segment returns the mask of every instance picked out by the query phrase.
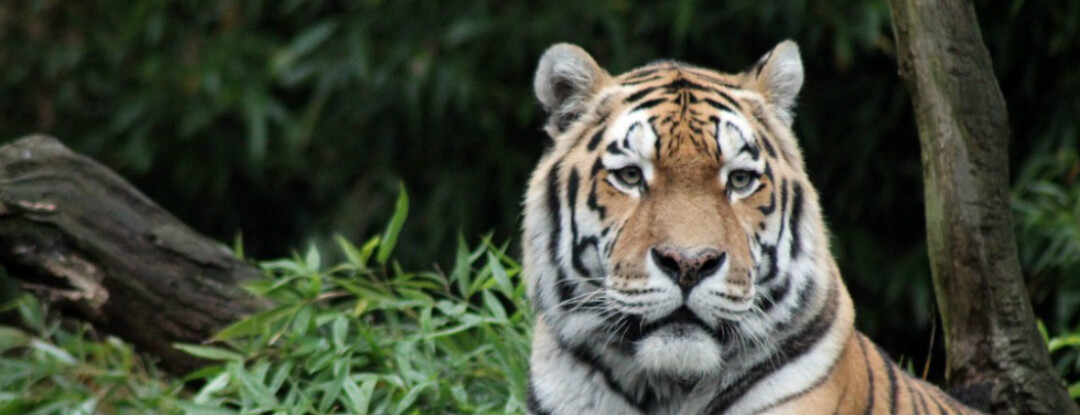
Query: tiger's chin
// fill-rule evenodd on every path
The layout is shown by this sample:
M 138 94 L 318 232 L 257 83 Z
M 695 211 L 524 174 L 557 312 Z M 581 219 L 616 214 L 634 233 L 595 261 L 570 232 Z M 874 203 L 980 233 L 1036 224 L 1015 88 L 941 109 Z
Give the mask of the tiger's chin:
M 717 373 L 723 365 L 721 345 L 708 333 L 697 325 L 682 323 L 673 323 L 657 329 L 637 342 L 635 350 L 635 358 L 647 372 L 663 376 L 674 376 L 686 380 L 700 379 Z

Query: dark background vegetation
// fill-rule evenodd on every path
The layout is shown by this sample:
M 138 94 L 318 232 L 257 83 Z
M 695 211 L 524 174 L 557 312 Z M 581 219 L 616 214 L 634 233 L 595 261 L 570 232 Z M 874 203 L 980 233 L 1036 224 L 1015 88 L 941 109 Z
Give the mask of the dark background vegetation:
M 112 167 L 186 223 L 228 244 L 241 235 L 249 257 L 272 258 L 327 241 L 334 232 L 353 239 L 379 231 L 389 216 L 400 181 L 409 188 L 413 208 L 396 256 L 413 268 L 449 263 L 460 235 L 471 241 L 490 231 L 497 241 L 515 240 L 519 228 L 520 202 L 527 176 L 545 144 L 541 112 L 532 95 L 531 80 L 538 56 L 553 42 L 579 43 L 611 72 L 618 73 L 662 57 L 729 71 L 743 70 L 785 37 L 799 42 L 807 74 L 794 125 L 832 230 L 833 247 L 858 307 L 858 326 L 891 352 L 922 369 L 933 330 L 935 313 L 925 250 L 920 155 L 909 99 L 897 75 L 888 7 L 881 0 L 596 2 L 473 1 L 171 0 L 118 1 L 5 0 L 0 5 L 0 143 L 38 131 L 57 136 L 69 146 Z M 1080 163 L 1077 156 L 1080 115 L 1080 2 L 976 1 L 981 27 L 1009 108 L 1015 220 L 1023 268 L 1037 313 L 1052 334 L 1077 331 L 1080 296 Z M 1055 354 L 1059 366 L 1075 364 L 1074 350 Z

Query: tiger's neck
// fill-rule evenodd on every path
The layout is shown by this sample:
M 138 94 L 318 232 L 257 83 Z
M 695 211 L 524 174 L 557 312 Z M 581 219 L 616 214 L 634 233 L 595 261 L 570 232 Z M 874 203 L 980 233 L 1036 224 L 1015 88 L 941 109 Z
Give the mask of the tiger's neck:
M 731 364 L 717 376 L 688 383 L 673 378 L 652 376 L 640 370 L 623 351 L 612 345 L 597 347 L 587 342 L 573 342 L 560 335 L 542 312 L 535 325 L 529 402 L 552 413 L 580 413 L 582 408 L 596 408 L 586 412 L 605 413 L 694 414 L 701 413 L 755 413 L 784 404 L 829 381 L 854 333 L 854 312 L 851 299 L 833 265 L 832 276 L 804 287 L 798 296 L 806 301 L 803 316 L 779 328 L 770 340 L 772 347 L 760 344 L 743 344 L 735 346 L 725 360 Z M 565 316 L 551 316 L 560 321 L 554 325 L 566 324 Z
M 777 333 L 778 350 L 765 359 L 740 368 L 738 377 L 725 379 L 707 408 L 707 413 L 760 413 L 799 397 L 829 381 L 854 334 L 854 311 L 851 299 L 837 272 L 833 273 L 828 286 L 824 291 L 824 300 L 815 312 L 808 312 L 802 324 L 784 333 Z

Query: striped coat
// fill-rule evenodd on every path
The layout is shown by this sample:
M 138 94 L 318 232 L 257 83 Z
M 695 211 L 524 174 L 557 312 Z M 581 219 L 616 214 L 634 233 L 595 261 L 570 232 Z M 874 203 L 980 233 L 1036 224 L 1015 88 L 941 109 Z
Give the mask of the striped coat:
M 533 172 L 525 199 L 524 264 L 532 303 L 536 310 L 528 408 L 533 414 L 932 414 L 975 413 L 931 385 L 908 376 L 855 329 L 852 301 L 832 257 L 816 191 L 806 175 L 800 150 L 791 128 L 795 98 L 804 80 L 798 48 L 790 41 L 781 43 L 748 71 L 732 75 L 670 61 L 654 63 L 619 76 L 611 76 L 581 49 L 571 45 L 555 45 L 541 58 L 534 86 L 539 101 L 550 116 L 545 128 L 554 141 Z

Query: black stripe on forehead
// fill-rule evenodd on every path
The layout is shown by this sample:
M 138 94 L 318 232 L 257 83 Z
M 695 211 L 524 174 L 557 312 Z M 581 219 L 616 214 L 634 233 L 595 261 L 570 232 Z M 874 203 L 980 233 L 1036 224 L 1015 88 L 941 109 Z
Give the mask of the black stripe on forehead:
M 641 122 L 636 122 L 629 127 L 622 141 L 622 147 L 628 149 L 632 147 L 630 141 L 631 136 L 637 129 L 641 128 Z
M 637 101 L 641 99 L 650 93 L 655 91 L 659 89 L 659 86 L 654 86 L 652 87 L 644 88 L 632 94 L 625 99 L 625 102 L 629 104 Z
M 662 142 L 660 133 L 656 130 L 656 122 L 659 117 L 654 115 L 645 120 L 634 122 L 627 130 L 625 134 L 621 140 L 613 141 L 606 146 L 606 153 L 614 155 L 625 155 L 627 151 L 631 151 L 635 148 L 635 144 L 641 144 L 632 141 L 632 136 L 638 131 L 647 128 L 653 133 L 654 141 L 654 148 L 655 152 L 654 156 L 659 161 L 661 154 L 661 148 Z
M 655 157 L 658 161 L 661 157 L 661 142 L 660 135 L 656 129 L 655 124 L 656 116 L 653 116 L 648 119 L 649 126 L 653 133 L 655 138 L 654 141 L 654 149 Z
M 638 85 L 651 82 L 660 81 L 666 78 L 664 71 L 669 71 L 673 69 L 672 65 L 655 65 L 637 69 L 621 76 L 625 80 L 621 81 L 621 85 L 628 86 Z
M 635 70 L 626 75 L 627 77 L 626 81 L 632 81 L 655 74 L 661 69 L 658 68 L 654 68 L 650 69 L 641 69 Z
M 618 141 L 611 141 L 606 148 L 606 153 L 614 155 L 622 155 L 626 153 L 623 150 L 619 148 Z
M 714 93 L 729 101 L 734 101 L 728 94 L 712 86 L 695 82 L 683 77 L 681 73 L 676 72 L 675 79 L 665 84 L 648 87 L 635 92 L 626 98 L 625 103 L 632 103 L 641 99 L 653 92 L 662 88 L 668 93 L 676 93 L 689 90 L 708 92 Z M 733 106 L 739 107 L 739 103 L 734 103 Z M 632 85 L 628 82 L 623 85 Z M 661 77 L 655 77 L 656 81 Z
M 713 124 L 718 141 L 721 133 L 721 129 L 732 129 L 738 134 L 742 144 L 738 149 L 736 153 L 749 153 L 752 159 L 756 161 L 760 159 L 760 147 L 755 139 L 747 139 L 746 134 L 750 133 L 752 138 L 759 136 L 753 131 L 746 131 L 730 121 L 724 121 L 722 126 L 720 118 L 711 115 L 708 120 Z M 739 113 L 730 110 L 730 108 L 723 107 L 723 104 L 718 102 L 706 99 L 707 103 L 715 108 L 735 114 Z M 771 146 L 763 138 L 762 140 L 766 145 L 766 149 L 775 159 L 775 153 Z M 717 149 L 717 153 L 722 154 L 721 147 L 718 142 Z
M 739 88 L 739 86 L 728 81 L 722 79 L 718 77 L 689 68 L 682 69 L 687 73 L 688 73 L 696 77 L 701 78 L 709 82 L 720 85 L 724 87 L 733 88 Z
M 691 70 L 680 69 L 680 78 L 665 86 L 671 93 L 680 89 L 686 89 L 709 92 L 719 96 L 723 100 L 731 107 L 742 109 L 742 105 L 735 99 L 721 88 L 741 89 L 738 86 L 715 77 Z M 682 72 L 701 78 L 715 85 L 703 84 L 681 77 Z M 717 85 L 721 86 L 718 89 Z
M 741 128 L 740 128 L 730 121 L 725 122 L 725 129 L 730 129 L 735 131 L 738 135 L 743 144 L 738 151 L 738 153 L 749 153 L 752 159 L 756 161 L 760 158 L 760 150 L 752 140 L 748 140 Z
M 705 98 L 703 101 L 710 106 L 718 110 L 733 113 L 735 113 L 731 106 L 729 106 L 726 104 L 710 98 Z
M 738 99 L 733 98 L 726 92 L 714 89 L 709 91 L 717 95 L 715 96 L 729 108 L 733 107 L 741 111 L 743 109 L 742 104 L 739 103 Z
M 655 76 L 640 78 L 634 80 L 630 80 L 622 82 L 621 85 L 626 86 L 633 86 L 660 80 L 664 78 L 662 75 L 657 75 Z
M 670 101 L 666 98 L 657 98 L 653 99 L 640 103 L 630 111 L 632 112 L 640 110 L 652 108 L 664 102 Z
M 710 116 L 708 120 L 714 124 L 714 130 L 716 135 L 718 136 L 720 131 L 720 121 L 718 117 L 714 116 Z M 722 146 L 720 144 L 718 140 L 717 142 L 716 149 L 716 153 L 718 158 L 723 156 Z
M 724 146 L 721 146 L 719 141 L 720 131 L 720 119 L 714 116 L 710 116 L 712 117 L 708 117 L 708 122 L 713 122 L 714 139 L 716 139 L 716 155 L 717 159 L 724 156 Z
M 717 89 L 713 89 L 712 92 L 720 96 L 730 104 L 736 108 L 742 110 L 742 106 L 739 101 L 735 99 L 725 92 Z
M 666 85 L 662 86 L 669 92 L 677 92 L 683 90 L 712 91 L 716 91 L 714 89 L 698 83 L 693 82 L 680 76 L 679 78 Z

